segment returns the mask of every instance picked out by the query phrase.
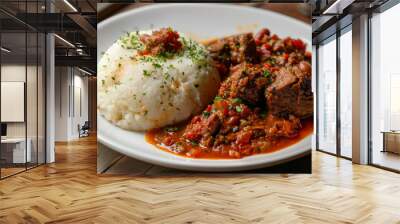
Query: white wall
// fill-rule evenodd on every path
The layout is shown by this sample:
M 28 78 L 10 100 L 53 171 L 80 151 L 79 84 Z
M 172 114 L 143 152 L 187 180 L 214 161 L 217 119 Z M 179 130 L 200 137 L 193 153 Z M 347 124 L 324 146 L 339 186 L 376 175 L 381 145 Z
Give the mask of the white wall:
M 81 72 L 78 69 L 70 67 L 56 67 L 56 76 L 55 107 L 55 141 L 68 141 L 79 138 L 78 125 L 83 125 L 88 119 L 88 78 Z
M 69 98 L 68 94 L 69 90 L 70 78 L 68 74 L 69 68 L 67 67 L 56 67 L 55 70 L 55 141 L 68 141 L 68 132 L 69 124 L 68 126 L 69 108 Z
M 88 121 L 88 78 L 80 75 L 83 73 L 79 73 L 79 75 L 75 75 L 77 70 L 75 70 L 74 81 L 73 86 L 74 84 L 74 90 L 73 94 L 75 94 L 76 95 L 72 96 L 74 100 L 74 107 L 72 111 L 73 112 L 72 127 L 71 134 L 73 138 L 77 138 L 79 134 L 78 131 L 78 125 L 83 125 L 85 121 Z

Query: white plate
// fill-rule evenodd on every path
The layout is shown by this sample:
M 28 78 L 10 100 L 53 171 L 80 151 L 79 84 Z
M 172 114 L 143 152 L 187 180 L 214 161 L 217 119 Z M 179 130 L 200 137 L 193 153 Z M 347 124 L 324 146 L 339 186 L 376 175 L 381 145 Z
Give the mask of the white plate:
M 165 27 L 171 27 L 190 36 L 201 39 L 221 37 L 241 32 L 256 31 L 264 27 L 270 29 L 271 33 L 275 33 L 281 37 L 289 36 L 295 38 L 300 38 L 307 42 L 310 50 L 311 36 L 311 26 L 283 15 L 268 11 L 244 6 L 221 4 L 152 4 L 154 5 L 138 8 L 112 17 L 98 24 L 98 60 L 100 56 L 100 52 L 104 52 L 116 40 L 127 31 L 142 30 Z M 187 170 L 206 171 L 237 171 L 270 166 L 293 159 L 310 152 L 311 144 L 311 135 L 305 138 L 296 144 L 276 152 L 251 156 L 240 159 L 233 159 L 215 160 L 186 158 L 165 152 L 146 142 L 143 133 L 127 131 L 113 125 L 102 117 L 98 115 L 98 138 L 100 142 L 113 149 L 128 156 L 147 162 L 163 166 Z

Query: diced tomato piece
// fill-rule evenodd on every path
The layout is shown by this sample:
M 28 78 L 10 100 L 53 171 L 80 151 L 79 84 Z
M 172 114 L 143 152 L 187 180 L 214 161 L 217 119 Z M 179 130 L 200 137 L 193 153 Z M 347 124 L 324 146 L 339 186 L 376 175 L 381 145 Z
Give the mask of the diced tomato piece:
M 292 40 L 292 42 L 293 46 L 300 50 L 303 50 L 305 47 L 305 45 L 301 39 L 295 39 L 297 40 Z
M 184 137 L 190 140 L 196 140 L 198 135 L 194 133 L 190 132 L 191 133 L 185 133 L 185 136 Z
M 282 55 L 285 60 L 288 60 L 289 55 L 286 53 L 285 53 Z
M 259 45 L 261 41 L 264 37 L 264 36 L 268 36 L 270 35 L 270 31 L 266 28 L 264 28 L 260 30 L 255 36 L 255 40 L 257 45 Z
M 212 108 L 211 104 L 210 106 L 209 104 L 206 109 L 207 112 L 211 112 Z
M 139 55 L 143 56 L 151 54 L 149 53 L 151 52 L 147 50 L 143 50 L 139 52 Z
M 223 109 L 227 109 L 228 108 L 228 104 L 225 100 L 221 100 L 220 102 L 220 106 L 221 105 Z
M 275 34 L 271 37 L 272 40 L 276 40 L 280 38 Z
M 312 53 L 308 51 L 305 52 L 305 57 L 309 59 L 311 59 L 312 55 Z
M 263 66 L 268 69 L 271 68 L 271 65 L 267 63 L 266 62 Z
M 169 136 L 165 137 L 163 140 L 163 144 L 165 144 L 167 146 L 171 146 L 174 142 L 174 141 L 173 137 Z
M 246 117 L 245 116 L 249 115 L 251 111 L 250 110 L 247 106 L 243 106 L 245 107 L 242 107 L 242 114 L 241 112 L 242 116 Z
M 268 50 L 272 49 L 272 46 L 270 44 L 266 43 L 264 45 L 263 43 L 263 48 L 267 49 Z
M 223 114 L 226 115 L 230 114 L 229 113 L 229 110 L 226 108 L 223 109 Z

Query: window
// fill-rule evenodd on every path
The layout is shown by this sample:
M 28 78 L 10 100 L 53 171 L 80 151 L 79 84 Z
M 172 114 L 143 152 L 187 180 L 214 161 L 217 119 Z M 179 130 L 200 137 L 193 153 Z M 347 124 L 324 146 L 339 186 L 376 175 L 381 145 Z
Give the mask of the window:
M 1 98 L 0 111 L 2 115 L 0 122 L 2 127 L 2 138 L 0 146 L 0 177 L 1 179 L 37 166 L 45 162 L 45 62 L 46 57 L 45 46 L 46 43 L 45 34 L 34 28 L 26 25 L 24 22 L 9 14 L 3 12 L 13 9 L 19 9 L 19 16 L 24 16 L 28 13 L 41 13 L 41 6 L 45 3 L 42 1 L 23 2 L 21 1 L 0 1 L 0 7 L 6 11 L 0 12 L 0 16 L 4 21 L 0 25 L 0 45 L 1 49 L 0 66 L 0 82 Z
M 351 25 L 347 29 L 345 29 L 340 37 L 340 154 L 345 157 L 352 158 L 352 38 Z
M 400 19 L 400 5 L 397 5 L 381 13 L 373 15 L 371 19 L 371 82 L 370 115 L 371 125 L 370 134 L 372 145 L 370 155 L 372 164 L 373 164 L 396 170 L 400 170 L 400 134 L 391 133 L 391 131 L 400 131 L 400 102 L 399 98 L 400 92 L 400 70 L 398 52 L 400 52 L 400 45 L 397 43 L 400 38 L 400 34 L 396 28 Z
M 324 44 L 319 46 L 318 51 L 318 113 L 318 120 L 317 118 L 318 126 L 318 149 L 324 151 L 332 153 L 336 153 L 336 91 L 336 40 L 334 36 L 331 40 Z

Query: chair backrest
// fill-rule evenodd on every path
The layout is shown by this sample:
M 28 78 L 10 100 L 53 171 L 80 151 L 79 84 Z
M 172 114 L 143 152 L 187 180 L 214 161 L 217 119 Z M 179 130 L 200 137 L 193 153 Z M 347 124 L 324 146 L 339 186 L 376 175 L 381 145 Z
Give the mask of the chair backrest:
M 89 121 L 85 121 L 84 126 L 83 124 L 82 128 L 86 128 L 89 129 L 90 128 L 90 124 Z

